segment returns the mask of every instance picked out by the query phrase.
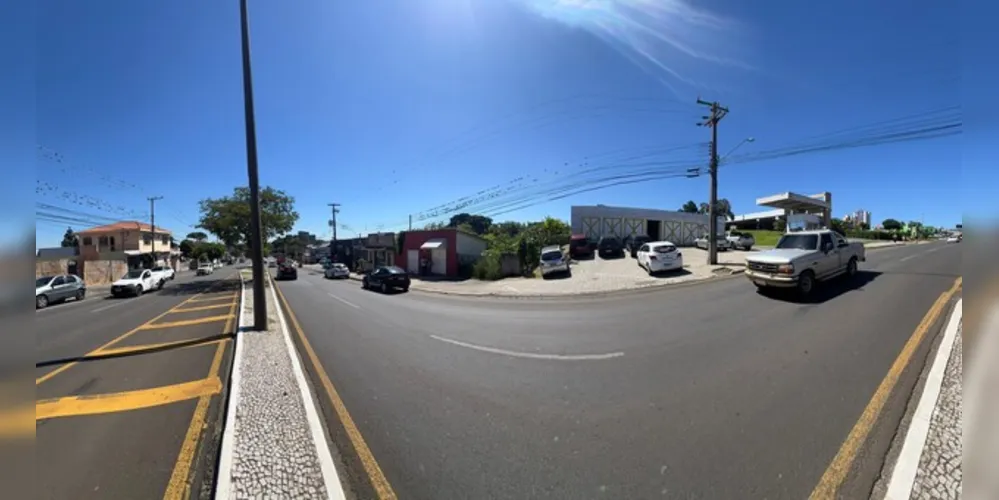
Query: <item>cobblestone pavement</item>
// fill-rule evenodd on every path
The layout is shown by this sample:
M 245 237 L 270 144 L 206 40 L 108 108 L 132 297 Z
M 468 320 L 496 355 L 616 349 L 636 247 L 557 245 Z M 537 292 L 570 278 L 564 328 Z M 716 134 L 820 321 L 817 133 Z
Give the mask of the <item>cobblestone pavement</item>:
M 289 352 L 279 325 L 276 304 L 268 290 L 269 307 L 268 312 L 270 328 L 265 332 L 241 331 L 241 339 L 240 376 L 232 439 L 231 465 L 228 478 L 219 479 L 228 486 L 227 491 L 219 491 L 217 496 L 232 499 L 271 498 L 330 498 L 326 490 L 322 469 L 306 415 L 306 411 L 294 372 Z M 242 325 L 253 322 L 253 295 L 247 282 L 244 294 L 245 302 Z M 224 467 L 220 474 L 227 473 Z
M 961 328 L 960 328 L 945 371 L 941 388 L 931 420 L 926 442 L 921 455 L 910 499 L 917 500 L 946 500 L 961 498 L 962 474 L 962 383 L 963 364 Z

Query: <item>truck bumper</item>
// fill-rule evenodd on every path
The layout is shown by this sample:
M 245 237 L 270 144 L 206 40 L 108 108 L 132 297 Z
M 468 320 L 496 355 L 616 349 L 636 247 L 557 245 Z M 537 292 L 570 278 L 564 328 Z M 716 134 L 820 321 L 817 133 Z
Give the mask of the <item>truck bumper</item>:
M 749 280 L 758 286 L 788 288 L 792 288 L 797 286 L 797 277 L 789 276 L 776 275 L 748 270 L 743 273 Z

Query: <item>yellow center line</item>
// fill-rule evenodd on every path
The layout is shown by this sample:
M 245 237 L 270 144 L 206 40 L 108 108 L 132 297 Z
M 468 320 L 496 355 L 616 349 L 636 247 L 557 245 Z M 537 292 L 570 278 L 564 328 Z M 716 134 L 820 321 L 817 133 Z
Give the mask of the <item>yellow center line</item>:
M 170 404 L 220 392 L 222 385 L 219 377 L 211 377 L 206 379 L 156 388 L 105 394 L 77 396 L 49 399 L 37 401 L 35 407 L 36 420 L 127 411 Z
M 164 500 L 181 500 L 189 497 L 190 483 L 189 479 L 192 466 L 197 453 L 197 446 L 202 432 L 205 427 L 209 405 L 211 401 L 211 394 L 199 398 L 194 412 L 176 461 L 166 490 L 163 496 Z M 236 315 L 242 313 L 238 310 L 239 294 L 236 294 L 229 305 L 229 317 L 223 328 L 223 334 L 233 332 L 234 322 Z M 220 343 L 216 349 L 209 371 L 209 377 L 220 377 L 219 373 L 226 343 Z
M 305 335 L 294 313 L 288 304 L 279 287 L 274 287 L 303 346 L 340 420 L 346 431 L 348 436 L 377 495 L 380 500 L 393 500 L 398 499 L 396 495 L 352 418 Z
M 181 309 L 177 309 L 173 310 L 173 313 L 179 313 L 194 312 L 215 309 L 224 308 L 228 308 L 232 306 L 229 304 L 218 304 L 216 305 L 211 305 L 192 307 L 185 308 Z
M 142 330 L 163 329 L 197 325 L 207 323 L 225 321 L 229 320 L 233 316 L 230 314 L 221 315 L 177 321 L 156 323 L 148 323 L 138 328 Z
M 810 496 L 810 500 L 823 500 L 837 498 L 838 492 L 850 470 L 862 446 L 876 423 L 878 418 L 901 375 L 932 325 L 936 322 L 947 304 L 963 284 L 960 276 L 948 291 L 944 292 L 931 307 L 917 327 L 899 354 L 855 425 L 828 467 Z

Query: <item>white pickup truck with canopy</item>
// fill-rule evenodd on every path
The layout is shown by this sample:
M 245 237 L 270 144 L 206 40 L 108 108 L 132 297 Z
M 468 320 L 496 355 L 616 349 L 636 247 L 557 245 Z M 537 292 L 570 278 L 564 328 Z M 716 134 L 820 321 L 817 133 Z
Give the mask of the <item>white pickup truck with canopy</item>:
M 863 243 L 849 242 L 839 234 L 830 230 L 813 230 L 788 233 L 781 237 L 774 249 L 757 253 L 746 258 L 747 267 L 744 275 L 760 289 L 772 288 L 795 288 L 802 296 L 811 294 L 817 282 L 827 280 L 841 275 L 854 276 L 858 270 L 858 263 L 867 261 Z

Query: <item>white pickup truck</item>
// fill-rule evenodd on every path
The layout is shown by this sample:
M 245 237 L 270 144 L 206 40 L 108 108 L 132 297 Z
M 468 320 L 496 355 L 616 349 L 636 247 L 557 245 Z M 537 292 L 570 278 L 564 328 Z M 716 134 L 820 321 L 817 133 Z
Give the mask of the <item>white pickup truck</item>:
M 744 275 L 760 289 L 775 287 L 784 288 L 795 288 L 799 294 L 805 296 L 811 294 L 817 282 L 827 280 L 841 275 L 854 276 L 858 270 L 858 263 L 867 260 L 863 243 L 849 242 L 832 230 L 813 230 L 787 233 L 778 242 L 775 249 L 754 254 L 746 258 L 747 269 Z
M 111 294 L 113 297 L 134 296 L 140 296 L 144 293 L 151 290 L 158 290 L 162 288 L 167 279 L 165 275 L 160 271 L 155 271 L 148 269 L 134 269 L 129 271 L 120 279 L 111 284 Z

